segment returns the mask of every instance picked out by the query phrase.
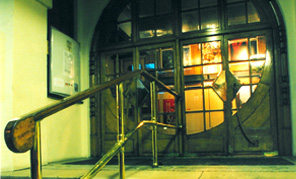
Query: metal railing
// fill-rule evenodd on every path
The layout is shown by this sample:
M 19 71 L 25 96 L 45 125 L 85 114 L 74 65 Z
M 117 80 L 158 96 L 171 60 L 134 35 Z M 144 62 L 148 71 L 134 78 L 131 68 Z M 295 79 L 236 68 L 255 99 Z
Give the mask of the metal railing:
M 153 164 L 154 168 L 158 166 L 157 151 L 157 126 L 162 126 L 172 128 L 180 128 L 175 126 L 157 122 L 157 107 L 156 102 L 157 96 L 156 89 L 156 85 L 178 98 L 180 97 L 176 92 L 172 90 L 163 83 L 147 72 L 143 70 L 139 70 L 137 71 L 128 73 L 109 82 L 95 86 L 87 90 L 78 93 L 72 96 L 65 98 L 59 102 L 44 107 L 28 114 L 12 120 L 6 125 L 4 137 L 7 147 L 12 151 L 16 153 L 23 153 L 30 150 L 31 164 L 31 178 L 38 179 L 42 178 L 41 171 L 42 171 L 41 166 L 42 165 L 41 158 L 41 147 L 40 124 L 41 120 L 68 107 L 92 96 L 115 85 L 117 86 L 117 93 L 116 97 L 117 105 L 118 135 L 118 141 L 94 166 L 88 173 L 80 178 L 92 178 L 117 154 L 119 154 L 120 178 L 125 178 L 124 151 L 124 145 L 133 134 L 144 125 L 152 125 L 152 144 Z M 142 75 L 150 81 L 151 101 L 151 121 L 143 121 L 126 135 L 124 133 L 124 107 L 123 82 L 138 76 Z

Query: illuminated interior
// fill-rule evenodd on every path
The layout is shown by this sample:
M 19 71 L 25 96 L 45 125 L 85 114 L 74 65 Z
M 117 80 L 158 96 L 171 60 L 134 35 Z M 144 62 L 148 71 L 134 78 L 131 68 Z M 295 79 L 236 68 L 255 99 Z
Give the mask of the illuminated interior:
M 219 125 L 224 122 L 223 101 L 227 101 L 226 76 L 224 69 L 222 72 L 222 67 L 221 46 L 220 41 L 214 41 L 208 42 L 184 45 L 183 50 L 184 82 L 185 80 L 185 102 L 187 129 L 187 135 L 203 132 Z M 264 36 L 246 38 L 228 40 L 228 63 L 230 74 L 240 87 L 238 92 L 240 100 L 240 105 L 245 104 L 249 99 L 260 81 L 265 63 L 266 45 L 266 40 Z M 235 110 L 236 106 L 232 100 L 233 110 Z

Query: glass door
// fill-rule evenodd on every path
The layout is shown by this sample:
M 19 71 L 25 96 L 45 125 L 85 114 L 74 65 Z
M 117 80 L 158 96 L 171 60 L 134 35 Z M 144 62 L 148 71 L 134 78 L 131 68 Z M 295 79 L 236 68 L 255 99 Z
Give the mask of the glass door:
M 224 101 L 225 95 L 214 90 L 213 85 L 223 85 L 218 83 L 222 80 L 225 84 L 225 75 L 223 72 L 224 67 L 222 55 L 222 46 L 223 42 L 221 37 L 211 37 L 213 38 L 194 40 L 196 41 L 184 42 L 182 45 L 182 54 L 183 78 L 185 102 L 184 107 L 185 115 L 184 113 L 185 120 L 184 121 L 186 128 L 185 152 L 190 153 L 205 153 L 214 152 L 221 153 L 225 152 L 226 147 L 225 145 L 226 129 L 224 125 L 225 118 L 224 107 Z

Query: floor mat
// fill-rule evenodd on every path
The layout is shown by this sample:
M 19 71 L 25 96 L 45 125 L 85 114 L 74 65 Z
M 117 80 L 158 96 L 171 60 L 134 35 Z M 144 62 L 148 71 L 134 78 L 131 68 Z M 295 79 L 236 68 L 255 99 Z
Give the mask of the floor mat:
M 252 165 L 250 166 L 257 165 L 293 165 L 295 164 L 282 158 L 277 158 L 279 157 L 274 158 L 258 157 L 229 157 L 222 158 L 224 157 L 218 158 L 184 158 L 178 157 L 176 158 L 160 158 L 158 159 L 159 163 L 159 165 L 177 165 L 175 166 L 182 165 Z M 139 157 L 139 158 L 125 156 L 125 164 L 128 165 L 152 165 L 152 159 L 150 158 L 143 158 Z M 96 158 L 91 159 L 73 162 L 65 163 L 63 164 L 80 165 L 93 165 L 100 159 Z M 117 165 L 119 161 L 115 158 L 111 160 L 110 160 L 108 164 L 106 165 Z

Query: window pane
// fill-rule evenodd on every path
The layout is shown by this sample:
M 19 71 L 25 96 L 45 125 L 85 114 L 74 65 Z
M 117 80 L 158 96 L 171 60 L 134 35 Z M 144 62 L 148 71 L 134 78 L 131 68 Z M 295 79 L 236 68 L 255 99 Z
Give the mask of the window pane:
M 149 38 L 154 37 L 155 29 L 154 31 L 154 27 L 153 23 L 154 25 L 153 19 L 143 19 L 139 20 L 139 31 L 141 40 L 143 38 Z
M 201 44 L 199 43 L 200 44 L 195 44 L 183 46 L 183 65 L 186 66 L 197 65 L 201 64 Z
M 164 83 L 164 84 L 169 85 L 174 85 L 174 70 L 167 70 L 163 71 L 158 71 L 158 79 Z
M 212 41 L 214 42 L 210 42 L 202 43 L 202 54 L 203 64 L 214 63 L 220 62 L 222 61 L 220 45 L 220 41 Z
M 104 66 L 106 67 L 104 67 L 106 70 L 106 75 L 111 75 L 115 74 L 115 58 L 113 54 L 112 56 L 108 56 L 106 57 L 106 61 Z
M 213 6 L 217 5 L 217 0 L 200 0 L 200 5 L 201 9 L 203 7 Z
M 165 70 L 166 69 L 174 68 L 174 54 L 173 49 L 164 49 L 160 52 L 162 52 L 162 66 Z
M 249 56 L 248 49 L 248 39 L 246 38 L 244 39 L 238 39 L 229 41 L 229 61 L 242 60 L 248 60 Z
M 128 41 L 131 40 L 131 22 L 124 22 L 126 23 L 122 23 L 118 24 L 118 41 L 120 42 L 124 41 Z
M 248 23 L 251 23 L 260 22 L 260 19 L 256 9 L 253 4 L 253 3 L 249 1 L 248 4 Z
M 218 111 L 220 112 L 210 112 L 206 113 L 206 129 L 208 130 L 219 125 L 224 122 L 224 112 L 220 111 L 222 112 Z
M 203 67 L 204 81 L 205 79 L 204 86 L 212 86 L 212 84 L 222 70 L 222 65 L 204 65 Z
M 139 62 L 142 67 L 146 70 L 152 70 L 156 68 L 155 62 L 156 56 L 156 51 L 154 50 L 149 50 L 145 51 L 140 51 L 140 62 Z
M 198 8 L 198 0 L 182 0 L 182 10 L 186 10 L 196 8 Z
M 121 13 L 118 18 L 118 22 L 127 21 L 127 20 L 131 20 L 131 5 L 130 5 L 126 6 L 126 7 Z
M 223 109 L 223 101 L 222 101 L 214 90 L 210 88 L 211 89 L 206 89 L 204 90 L 205 96 L 204 95 L 205 101 L 205 110 L 218 110 Z
M 125 54 L 120 54 L 119 56 L 120 68 L 119 66 L 120 70 L 120 73 L 124 73 L 132 71 L 133 63 L 133 54 L 131 53 L 123 53 Z
M 166 113 L 175 112 L 175 97 L 169 93 L 167 92 L 159 92 L 158 95 L 158 112 L 162 113 Z
M 154 1 L 152 0 L 142 0 L 138 1 L 139 3 L 139 18 L 150 16 L 153 16 L 154 12 Z
M 197 89 L 195 90 L 186 90 L 185 93 L 185 103 L 186 111 L 199 111 L 203 110 L 203 93 L 202 89 Z
M 231 3 L 235 2 L 246 1 L 244 0 L 227 0 L 227 3 Z
M 250 38 L 251 48 L 250 55 L 250 59 L 256 59 L 265 58 L 266 56 L 266 40 L 264 36 L 260 36 L 255 38 Z
M 243 104 L 247 102 L 249 100 L 251 92 L 250 94 L 250 86 L 242 86 L 239 91 L 238 94 L 239 92 L 239 104 Z
M 187 113 L 186 116 L 186 129 L 187 135 L 203 132 L 204 130 L 204 120 L 203 113 Z
M 238 4 L 234 4 L 228 5 L 227 11 L 228 13 L 228 25 L 233 25 L 246 24 L 246 12 L 245 3 L 240 3 Z
M 190 12 L 182 13 L 182 31 L 183 33 L 186 32 L 199 30 L 199 16 L 198 11 L 194 11 Z
M 171 0 L 157 0 L 156 3 L 156 13 L 157 15 L 166 14 L 172 12 L 172 9 Z
M 263 72 L 263 69 L 265 61 L 258 61 L 254 62 L 251 62 L 251 74 L 252 76 L 261 77 Z
M 203 9 L 201 11 L 201 29 L 210 29 L 217 28 L 219 26 L 218 23 L 218 10 L 216 6 L 215 8 Z
M 161 16 L 163 17 L 158 17 L 156 18 L 156 22 L 157 36 L 162 36 L 174 34 L 173 33 L 171 16 Z
M 248 84 L 250 83 L 249 76 L 250 78 L 250 74 L 249 70 L 250 72 L 249 62 L 242 62 L 238 63 L 233 63 L 229 64 L 229 69 L 233 74 L 235 76 L 238 78 L 241 84 Z

